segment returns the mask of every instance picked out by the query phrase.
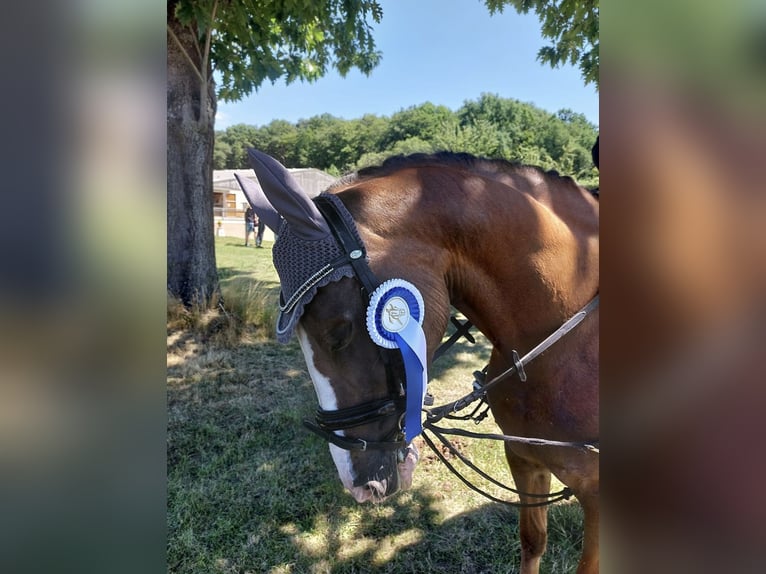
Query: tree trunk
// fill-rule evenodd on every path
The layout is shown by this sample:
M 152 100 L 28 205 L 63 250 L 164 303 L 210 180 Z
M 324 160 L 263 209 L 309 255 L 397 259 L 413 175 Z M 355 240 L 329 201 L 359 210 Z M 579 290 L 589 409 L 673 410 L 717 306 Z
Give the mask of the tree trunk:
M 173 2 L 168 2 L 167 74 L 167 288 L 170 293 L 180 298 L 186 305 L 197 304 L 208 305 L 212 295 L 218 291 L 218 280 L 215 259 L 212 176 L 214 137 L 215 95 L 208 63 L 201 75 L 206 79 L 204 87 L 200 78 L 201 60 L 199 44 L 192 30 L 179 24 L 173 14 Z

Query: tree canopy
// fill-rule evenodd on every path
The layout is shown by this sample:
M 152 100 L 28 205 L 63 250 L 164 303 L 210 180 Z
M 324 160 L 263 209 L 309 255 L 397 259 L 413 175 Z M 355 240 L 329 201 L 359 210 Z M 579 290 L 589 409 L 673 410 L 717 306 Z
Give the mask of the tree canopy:
M 367 75 L 379 63 L 381 56 L 375 45 L 369 18 L 376 22 L 382 19 L 382 9 L 376 0 L 329 0 L 311 1 L 281 0 L 270 2 L 210 0 L 176 0 L 175 16 L 181 24 L 195 27 L 200 48 L 222 80 L 217 88 L 217 96 L 224 101 L 238 100 L 253 92 L 266 80 L 274 81 L 283 77 L 288 84 L 297 79 L 314 80 L 323 76 L 331 66 L 344 75 L 354 66 Z
M 275 120 L 265 126 L 235 125 L 216 133 L 215 169 L 246 169 L 245 148 L 254 146 L 277 158 L 288 167 L 314 167 L 336 175 L 380 162 L 389 155 L 442 150 L 467 152 L 480 156 L 499 158 L 535 165 L 573 176 L 584 185 L 594 185 L 597 179 L 590 153 L 597 136 L 596 128 L 584 115 L 565 108 L 553 114 L 527 103 L 493 94 L 483 94 L 479 99 L 467 101 L 456 111 L 428 102 L 401 110 L 388 117 L 369 114 L 357 119 L 347 120 L 324 114 L 292 123 L 282 120 Z

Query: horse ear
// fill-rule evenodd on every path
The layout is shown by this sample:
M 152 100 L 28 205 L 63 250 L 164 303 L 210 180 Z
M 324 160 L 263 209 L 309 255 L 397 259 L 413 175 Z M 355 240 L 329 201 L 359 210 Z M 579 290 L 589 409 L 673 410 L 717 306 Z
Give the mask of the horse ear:
M 291 231 L 303 240 L 321 240 L 327 237 L 331 232 L 327 223 L 322 215 L 306 193 L 300 187 L 285 167 L 272 157 L 256 149 L 248 148 L 247 152 L 251 165 L 255 172 L 262 189 L 271 204 L 281 216 L 285 218 L 290 226 Z
M 276 234 L 279 230 L 279 226 L 281 222 L 281 217 L 268 200 L 258 183 L 252 179 L 236 174 L 234 174 L 250 205 L 262 221 Z

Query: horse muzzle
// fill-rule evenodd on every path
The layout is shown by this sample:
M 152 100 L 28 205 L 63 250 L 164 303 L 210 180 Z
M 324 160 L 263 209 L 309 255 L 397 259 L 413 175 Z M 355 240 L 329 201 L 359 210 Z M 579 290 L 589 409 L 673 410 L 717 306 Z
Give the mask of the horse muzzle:
M 396 462 L 390 473 L 380 473 L 388 475 L 382 479 L 379 475 L 372 479 L 364 479 L 355 481 L 353 485 L 344 485 L 358 503 L 370 502 L 375 503 L 383 502 L 387 498 L 401 490 L 406 490 L 411 487 L 415 467 L 419 459 L 419 454 L 417 448 L 411 444 L 396 454 Z

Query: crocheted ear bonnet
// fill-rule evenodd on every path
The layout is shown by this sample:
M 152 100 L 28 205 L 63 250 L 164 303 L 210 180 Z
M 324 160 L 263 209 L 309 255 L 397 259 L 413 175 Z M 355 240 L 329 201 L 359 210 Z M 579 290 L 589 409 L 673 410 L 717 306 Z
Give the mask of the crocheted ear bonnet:
M 332 234 L 320 239 L 303 240 L 292 232 L 289 223 L 285 220 L 281 224 L 276 242 L 272 252 L 274 265 L 280 278 L 281 288 L 278 320 L 276 329 L 277 339 L 280 343 L 287 343 L 293 335 L 295 327 L 302 316 L 306 305 L 313 299 L 319 289 L 344 277 L 354 277 L 353 267 L 347 262 L 337 265 L 332 264 L 346 255 Z M 332 202 L 358 241 L 361 246 L 362 241 L 351 215 L 337 196 L 326 192 L 321 194 Z
M 341 225 L 353 236 L 357 246 L 349 253 L 345 253 L 316 201 L 309 197 L 284 166 L 274 158 L 254 148 L 248 148 L 247 152 L 250 163 L 258 178 L 257 182 L 243 176 L 237 178 L 250 204 L 262 219 L 278 235 L 272 251 L 273 262 L 280 278 L 281 287 L 279 311 L 276 330 L 278 342 L 288 343 L 308 303 L 313 299 L 318 289 L 342 278 L 355 276 L 351 261 L 356 265 L 363 252 L 363 244 L 351 215 L 337 196 L 326 192 L 321 194 L 320 203 L 329 208 L 336 225 Z

